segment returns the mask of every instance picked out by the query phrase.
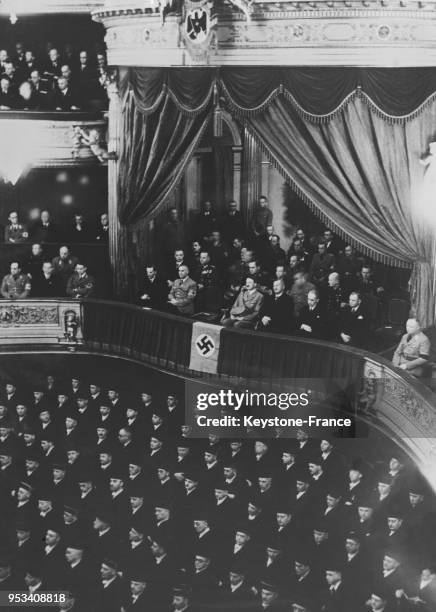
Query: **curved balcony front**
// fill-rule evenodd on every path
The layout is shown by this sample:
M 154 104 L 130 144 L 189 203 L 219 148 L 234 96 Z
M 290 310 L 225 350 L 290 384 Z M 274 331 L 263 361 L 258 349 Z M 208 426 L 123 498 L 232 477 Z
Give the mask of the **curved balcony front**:
M 359 423 L 377 429 L 395 441 L 412 458 L 436 492 L 436 474 L 434 468 L 436 456 L 436 397 L 423 384 L 381 357 L 362 350 L 325 342 L 224 328 L 126 304 L 99 300 L 31 300 L 15 301 L 1 300 L 0 305 L 0 349 L 3 353 L 20 350 L 63 350 L 104 354 L 134 361 L 207 384 L 218 383 L 221 389 L 243 383 L 244 387 L 285 392 L 295 391 L 300 381 L 310 387 L 313 381 L 323 381 L 325 391 L 337 384 L 346 391 L 350 400 L 349 414 Z M 362 401 L 368 379 L 375 379 L 375 401 L 370 405 Z M 76 321 L 75 331 L 68 330 L 68 315 Z

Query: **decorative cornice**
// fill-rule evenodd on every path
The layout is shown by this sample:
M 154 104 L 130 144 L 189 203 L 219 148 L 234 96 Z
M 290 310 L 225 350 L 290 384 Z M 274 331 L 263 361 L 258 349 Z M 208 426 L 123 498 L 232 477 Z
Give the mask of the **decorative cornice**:
M 207 59 L 202 61 L 192 57 L 181 36 L 182 20 L 178 15 L 167 15 L 163 23 L 159 14 L 151 12 L 149 8 L 119 7 L 110 11 L 94 13 L 94 19 L 102 22 L 107 30 L 106 38 L 109 64 L 123 66 L 254 65 L 326 65 L 359 66 L 436 66 L 436 11 L 434 2 L 423 7 L 420 2 L 411 2 L 404 6 L 398 0 L 388 3 L 383 0 L 365 1 L 368 7 L 361 0 L 310 2 L 300 2 L 265 4 L 259 5 L 249 21 L 242 13 L 227 8 L 218 15 L 218 23 Z M 286 4 L 288 11 L 277 10 L 277 4 Z M 266 10 L 260 14 L 259 7 Z

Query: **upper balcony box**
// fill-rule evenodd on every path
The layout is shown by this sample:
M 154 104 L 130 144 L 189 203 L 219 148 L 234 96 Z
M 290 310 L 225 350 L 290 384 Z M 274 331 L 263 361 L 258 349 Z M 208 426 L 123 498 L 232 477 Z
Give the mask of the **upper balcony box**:
M 266 0 L 220 0 L 202 5 L 207 15 L 193 15 L 193 4 L 186 4 L 186 10 L 181 10 L 185 0 L 106 0 L 103 7 L 93 10 L 94 19 L 104 24 L 107 31 L 108 60 L 110 65 L 140 66 L 231 65 L 321 65 L 400 67 L 398 66 L 434 66 L 436 62 L 436 0 L 302 0 L 288 1 Z

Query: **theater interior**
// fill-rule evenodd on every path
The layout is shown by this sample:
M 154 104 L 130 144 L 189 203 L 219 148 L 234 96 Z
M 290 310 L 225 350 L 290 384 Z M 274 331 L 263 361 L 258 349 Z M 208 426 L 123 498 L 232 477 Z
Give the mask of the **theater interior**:
M 436 186 L 436 4 L 431 0 L 297 0 L 3 0 L 0 11 L 0 593 L 30 595 L 40 609 L 79 612 L 239 612 L 435 612 L 436 606 L 436 219 L 434 197 Z M 311 430 L 307 422 L 296 428 L 199 428 L 198 393 L 208 396 L 222 389 L 275 395 L 307 393 L 311 401 L 297 415 L 347 416 L 353 426 Z M 295 416 L 293 408 L 254 407 L 245 402 L 240 414 Z M 222 403 L 205 411 L 206 416 L 234 417 L 233 407 Z

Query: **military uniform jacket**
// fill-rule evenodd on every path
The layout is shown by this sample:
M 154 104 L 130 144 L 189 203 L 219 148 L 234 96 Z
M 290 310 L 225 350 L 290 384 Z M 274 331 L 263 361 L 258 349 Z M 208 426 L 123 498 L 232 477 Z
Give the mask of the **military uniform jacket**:
M 399 366 L 410 361 L 420 358 L 428 358 L 430 354 L 430 339 L 421 331 L 411 336 L 409 334 L 405 334 L 402 338 L 394 354 L 393 361 L 394 365 Z M 423 367 L 419 366 L 408 371 L 416 376 L 421 376 Z
M 230 314 L 234 316 L 243 317 L 244 320 L 249 321 L 254 320 L 258 315 L 263 302 L 263 296 L 258 290 L 248 291 L 246 289 L 242 289 L 231 309 Z
M 87 274 L 80 276 L 75 272 L 70 278 L 68 282 L 66 292 L 68 296 L 75 298 L 87 297 L 91 297 L 94 293 L 95 287 L 95 281 L 93 277 Z
M 1 293 L 4 298 L 9 299 L 20 299 L 27 298 L 31 290 L 31 285 L 29 277 L 25 274 L 21 274 L 14 278 L 11 274 L 7 274 L 3 279 L 1 287 Z
M 181 313 L 189 316 L 194 313 L 194 302 L 197 291 L 197 285 L 191 278 L 187 277 L 183 280 L 179 278 L 175 280 L 169 295 L 171 299 L 177 300 L 177 307 Z
M 26 241 L 29 236 L 28 231 L 26 226 L 21 224 L 17 224 L 15 225 L 8 225 L 5 229 L 5 242 L 12 243 L 21 243 Z

